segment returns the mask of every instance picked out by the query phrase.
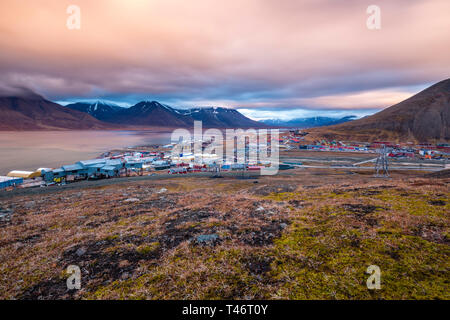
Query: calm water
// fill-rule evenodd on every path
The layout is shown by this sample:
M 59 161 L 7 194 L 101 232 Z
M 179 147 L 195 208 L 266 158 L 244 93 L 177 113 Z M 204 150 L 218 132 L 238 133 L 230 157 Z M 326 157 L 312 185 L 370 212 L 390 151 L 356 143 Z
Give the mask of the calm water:
M 35 170 L 41 167 L 48 167 L 55 168 L 65 164 L 70 164 L 80 160 L 95 158 L 104 152 L 116 148 L 130 147 L 142 145 L 157 144 L 165 144 L 170 142 L 170 133 L 166 132 L 138 131 L 70 131 L 4 132 L 0 131 L 0 175 L 5 175 L 12 170 Z

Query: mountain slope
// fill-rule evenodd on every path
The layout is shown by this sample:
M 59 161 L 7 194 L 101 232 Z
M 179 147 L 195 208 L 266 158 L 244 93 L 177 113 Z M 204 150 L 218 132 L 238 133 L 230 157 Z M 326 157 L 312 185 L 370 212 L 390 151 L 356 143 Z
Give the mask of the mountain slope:
M 103 123 L 86 113 L 70 109 L 49 101 L 42 97 L 36 94 L 28 94 L 21 96 L 0 96 L 0 130 L 39 130 L 62 129 L 71 129 L 75 130 L 88 129 L 104 129 L 108 128 L 108 124 Z
M 372 140 L 417 141 L 421 142 L 430 141 L 450 141 L 450 78 L 435 84 L 411 97 L 401 102 L 371 116 L 338 125 L 314 129 L 310 132 L 326 137 L 339 137 L 340 139 L 374 141 Z
M 107 103 L 102 101 L 98 101 L 94 103 L 84 102 L 80 102 L 67 105 L 66 107 L 75 110 L 87 113 L 99 120 L 104 120 L 110 118 L 112 114 L 125 108 L 123 108 L 113 104 Z

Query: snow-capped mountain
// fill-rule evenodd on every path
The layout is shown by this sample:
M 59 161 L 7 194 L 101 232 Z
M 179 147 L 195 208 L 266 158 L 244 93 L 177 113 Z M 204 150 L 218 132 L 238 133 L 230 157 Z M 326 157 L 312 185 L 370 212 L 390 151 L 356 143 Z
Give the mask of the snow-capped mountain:
M 285 121 L 277 119 L 271 120 L 263 120 L 264 123 L 271 126 L 287 127 L 308 128 L 324 126 L 332 125 L 346 122 L 354 120 L 357 116 L 347 116 L 340 118 L 325 117 L 321 116 L 316 116 L 318 117 L 300 118 Z
M 129 108 L 113 107 L 99 103 L 86 105 L 85 103 L 78 103 L 67 106 L 88 113 L 101 120 L 117 124 L 147 126 L 187 127 L 192 127 L 195 121 L 202 121 L 203 127 L 232 128 L 267 127 L 267 125 L 250 119 L 233 109 L 214 107 L 186 109 L 176 109 L 156 101 L 142 101 Z
M 80 102 L 67 105 L 66 107 L 79 111 L 87 113 L 100 120 L 105 120 L 110 118 L 112 114 L 114 114 L 119 111 L 125 109 L 115 104 L 99 100 L 95 102 Z
M 168 106 L 155 101 L 142 101 L 129 108 L 124 108 L 113 114 L 111 118 L 108 119 L 108 121 L 120 124 L 150 126 L 167 126 L 171 127 L 180 126 L 186 126 L 186 121 L 185 116 L 174 109 Z
M 195 108 L 181 111 L 186 115 L 190 116 L 194 120 L 198 121 L 202 121 L 205 126 L 214 127 L 260 127 L 264 126 L 262 123 L 252 120 L 242 115 L 238 110 L 219 107 L 208 107 L 206 108 Z

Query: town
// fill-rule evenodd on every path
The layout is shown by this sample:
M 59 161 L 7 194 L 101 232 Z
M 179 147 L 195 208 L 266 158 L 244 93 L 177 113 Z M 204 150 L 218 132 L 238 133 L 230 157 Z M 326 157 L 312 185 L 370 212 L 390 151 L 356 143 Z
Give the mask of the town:
M 370 143 L 357 142 L 328 141 L 323 139 L 319 141 L 310 142 L 305 139 L 308 135 L 308 131 L 297 129 L 281 131 L 277 146 L 281 153 L 281 160 L 264 161 L 260 160 L 261 145 L 253 144 L 246 140 L 244 149 L 233 149 L 234 159 L 228 159 L 215 149 L 211 150 L 212 138 L 206 138 L 201 141 L 201 155 L 194 153 L 194 143 L 188 143 L 188 148 L 184 145 L 179 149 L 181 153 L 174 151 L 181 146 L 175 142 L 166 145 L 135 148 L 106 152 L 96 159 L 83 160 L 56 168 L 39 168 L 35 171 L 13 170 L 5 176 L 0 176 L 0 189 L 8 191 L 18 188 L 45 187 L 73 183 L 82 180 L 95 180 L 135 176 L 187 174 L 203 172 L 209 172 L 213 176 L 217 176 L 224 172 L 249 172 L 257 175 L 267 168 L 274 167 L 278 170 L 286 170 L 298 168 L 321 167 L 307 162 L 296 161 L 292 151 L 297 150 L 296 156 L 305 152 L 314 152 L 318 154 L 328 152 L 341 155 L 358 153 L 369 156 L 368 160 L 354 162 L 350 165 L 355 168 L 362 167 L 367 169 L 371 162 L 375 162 L 377 153 L 383 148 L 388 149 L 387 157 L 393 162 L 403 165 L 405 169 L 413 169 L 427 171 L 434 171 L 448 168 L 448 161 L 450 157 L 450 144 L 434 144 L 395 143 L 387 141 L 378 141 Z M 247 154 L 258 152 L 257 157 L 253 159 Z M 236 154 L 244 153 L 244 161 Z M 308 160 L 320 162 L 319 158 Z M 266 144 L 272 143 L 269 137 Z

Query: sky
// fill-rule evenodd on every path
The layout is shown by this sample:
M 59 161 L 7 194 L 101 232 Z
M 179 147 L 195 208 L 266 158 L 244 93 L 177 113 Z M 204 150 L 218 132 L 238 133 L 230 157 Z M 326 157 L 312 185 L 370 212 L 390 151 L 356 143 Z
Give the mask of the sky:
M 28 88 L 52 100 L 63 103 L 101 99 L 128 106 L 143 100 L 155 100 L 180 108 L 199 106 L 217 106 L 234 108 L 254 119 L 289 119 L 308 116 L 338 116 L 371 114 L 405 99 L 436 82 L 449 78 L 450 62 L 450 0 L 348 0 L 344 1 L 334 0 L 119 0 L 15 0 L 0 2 L 0 88 Z M 380 29 L 369 29 L 366 22 L 373 14 L 366 11 L 371 4 L 380 7 Z M 66 22 L 74 22 L 73 11 L 67 11 L 72 4 L 80 9 L 80 29 L 69 29 Z

